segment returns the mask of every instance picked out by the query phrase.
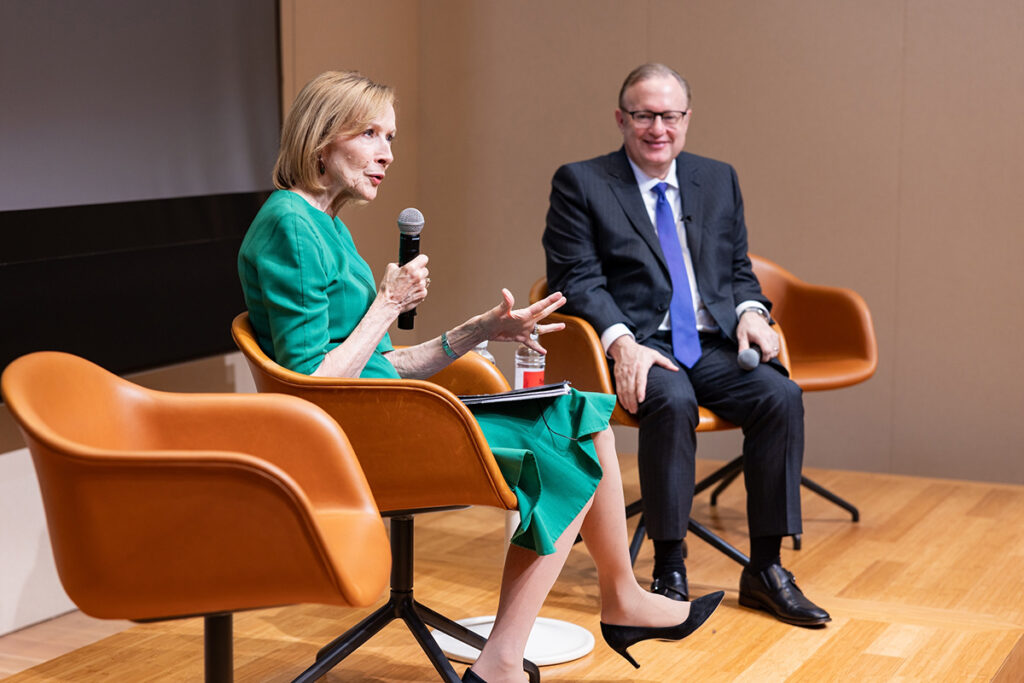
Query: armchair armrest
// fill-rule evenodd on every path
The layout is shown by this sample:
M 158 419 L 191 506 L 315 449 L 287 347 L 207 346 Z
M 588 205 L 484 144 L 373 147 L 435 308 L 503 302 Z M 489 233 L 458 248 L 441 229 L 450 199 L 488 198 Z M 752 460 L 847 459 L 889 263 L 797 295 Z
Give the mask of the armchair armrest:
M 548 352 L 546 358 L 545 377 L 550 383 L 569 379 L 575 389 L 603 393 L 614 393 L 614 388 L 606 357 L 599 338 L 592 326 L 582 318 L 565 314 L 553 313 L 543 323 L 565 323 L 565 330 L 545 335 L 542 341 Z
M 501 371 L 493 364 L 475 352 L 470 351 L 450 364 L 447 368 L 431 377 L 430 381 L 441 386 L 456 395 L 489 394 L 507 391 L 511 388 Z
M 135 429 L 135 447 L 192 450 L 198 448 L 247 453 L 280 470 L 296 483 L 314 505 L 331 507 L 339 500 L 359 502 L 364 509 L 376 511 L 377 507 L 349 440 L 333 419 L 322 410 L 292 396 L 239 394 L 181 394 L 147 391 L 150 400 L 147 405 L 145 423 Z

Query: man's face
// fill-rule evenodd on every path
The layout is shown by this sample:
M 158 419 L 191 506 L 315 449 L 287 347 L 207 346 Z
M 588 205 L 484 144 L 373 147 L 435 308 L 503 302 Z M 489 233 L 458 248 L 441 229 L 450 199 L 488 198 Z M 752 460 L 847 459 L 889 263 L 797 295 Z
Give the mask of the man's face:
M 615 114 L 618 127 L 622 133 L 626 153 L 638 167 L 650 176 L 665 179 L 673 159 L 684 149 L 686 133 L 691 115 L 688 111 L 688 101 L 680 83 L 673 76 L 657 76 L 635 83 L 626 90 L 623 99 L 625 110 L 617 109 Z M 661 116 L 656 116 L 649 125 L 635 120 L 628 111 L 669 112 L 688 112 L 675 127 L 666 126 Z

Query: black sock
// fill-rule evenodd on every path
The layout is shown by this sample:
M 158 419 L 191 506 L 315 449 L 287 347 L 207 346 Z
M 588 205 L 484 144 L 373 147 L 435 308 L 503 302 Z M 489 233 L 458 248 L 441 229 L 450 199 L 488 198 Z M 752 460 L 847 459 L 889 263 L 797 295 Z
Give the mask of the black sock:
M 749 569 L 753 572 L 758 573 L 766 569 L 773 564 L 781 564 L 780 552 L 782 540 L 782 536 L 766 536 L 762 537 L 751 538 L 750 562 Z
M 685 570 L 683 546 L 683 541 L 681 540 L 653 540 L 654 550 L 654 566 L 653 575 L 657 576 L 666 572 L 675 571 L 682 572 L 685 576 Z

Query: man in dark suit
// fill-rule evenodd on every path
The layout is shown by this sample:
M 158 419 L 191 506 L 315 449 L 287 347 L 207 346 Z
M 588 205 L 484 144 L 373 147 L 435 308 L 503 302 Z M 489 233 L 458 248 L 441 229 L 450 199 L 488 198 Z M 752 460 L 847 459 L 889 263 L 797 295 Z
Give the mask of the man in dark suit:
M 646 64 L 634 70 L 623 83 L 615 116 L 625 144 L 618 152 L 561 167 L 554 176 L 544 238 L 550 291 L 562 290 L 568 300 L 563 311 L 585 318 L 595 327 L 610 358 L 619 402 L 639 419 L 639 468 L 646 526 L 656 548 L 652 590 L 680 600 L 688 599 L 683 543 L 693 497 L 698 403 L 742 428 L 751 564 L 740 575 L 740 604 L 769 612 L 784 622 L 804 626 L 823 625 L 830 616 L 804 596 L 780 561 L 781 537 L 801 532 L 800 487 L 803 446 L 803 410 L 801 393 L 778 362 L 779 338 L 771 326 L 770 303 L 763 295 L 749 260 L 742 199 L 735 170 L 727 164 L 682 152 L 691 115 L 689 86 L 680 75 L 662 64 Z M 737 366 L 737 353 L 757 344 L 763 363 L 749 373 Z

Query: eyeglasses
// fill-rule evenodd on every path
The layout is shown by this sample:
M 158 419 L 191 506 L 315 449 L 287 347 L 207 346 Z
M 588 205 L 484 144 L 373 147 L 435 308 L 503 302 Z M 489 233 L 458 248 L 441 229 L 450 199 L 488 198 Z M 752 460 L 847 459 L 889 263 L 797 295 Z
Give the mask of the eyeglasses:
M 663 123 L 666 127 L 673 128 L 679 125 L 688 112 L 684 111 L 671 111 L 655 112 L 647 110 L 638 110 L 636 111 L 627 111 L 634 122 L 639 128 L 646 128 L 652 126 L 656 118 L 660 117 Z

